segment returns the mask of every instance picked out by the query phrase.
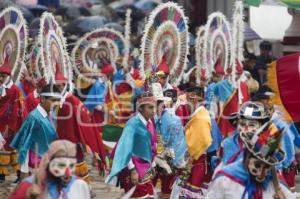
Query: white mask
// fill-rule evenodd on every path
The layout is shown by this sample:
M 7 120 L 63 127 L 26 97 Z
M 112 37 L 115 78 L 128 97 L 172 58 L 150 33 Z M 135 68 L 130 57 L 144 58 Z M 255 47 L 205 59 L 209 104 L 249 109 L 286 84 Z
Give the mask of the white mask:
M 260 128 L 261 125 L 260 122 L 259 122 L 255 120 L 243 119 L 239 119 L 237 123 L 237 130 L 240 134 L 243 133 L 255 133 L 258 128 Z
M 271 168 L 271 166 L 267 164 L 256 158 L 252 157 L 249 159 L 248 165 L 247 165 L 249 173 L 254 177 L 257 182 L 263 182 L 264 180 Z
M 75 171 L 75 166 L 77 161 L 76 158 L 66 157 L 57 157 L 50 161 L 49 166 L 49 170 L 52 175 L 56 177 L 68 177 L 72 175 Z

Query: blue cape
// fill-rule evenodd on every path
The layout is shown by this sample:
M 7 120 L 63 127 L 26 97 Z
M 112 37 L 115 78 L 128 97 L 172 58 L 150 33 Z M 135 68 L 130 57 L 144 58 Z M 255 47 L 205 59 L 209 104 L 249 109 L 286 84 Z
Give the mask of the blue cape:
M 10 146 L 18 151 L 19 155 L 18 160 L 20 164 L 23 164 L 26 158 L 28 150 L 31 150 L 35 152 L 37 151 L 39 156 L 43 156 L 48 150 L 49 146 L 57 137 L 56 131 L 51 123 L 46 116 L 45 119 L 38 110 L 37 107 L 29 114 L 23 123 L 10 145 Z
M 159 131 L 162 136 L 163 141 L 164 143 L 164 147 L 173 149 L 175 153 L 175 159 L 172 160 L 173 165 L 175 166 L 184 158 L 185 154 L 187 151 L 187 146 L 185 137 L 184 132 L 184 128 L 182 124 L 182 120 L 170 110 L 166 109 L 162 115 L 161 120 L 159 123 Z
M 223 162 L 226 166 L 227 165 L 229 160 L 241 150 L 242 150 L 239 144 L 239 134 L 236 130 L 232 135 L 224 139 L 223 144 Z M 242 159 L 243 155 L 243 152 L 241 152 L 235 160 L 234 162 L 238 160 Z
M 288 168 L 295 159 L 295 146 L 294 141 L 295 139 L 294 126 L 278 118 L 274 118 L 276 119 L 272 119 L 272 121 L 278 129 L 284 129 L 283 132 L 281 140 L 281 145 L 283 150 L 285 151 L 286 155 L 284 160 L 281 164 L 276 167 L 280 169 L 284 168 Z
M 223 80 L 217 83 L 216 84 L 214 88 L 214 95 L 218 97 L 221 102 L 226 102 L 228 99 L 232 94 L 234 90 L 234 88 L 230 82 L 226 79 Z
M 91 112 L 96 106 L 100 105 L 103 105 L 105 102 L 105 98 L 107 91 L 107 86 L 105 82 L 98 79 L 93 85 L 91 89 L 90 89 L 86 98 L 84 102 L 84 104 Z
M 211 118 L 211 128 L 212 142 L 208 149 L 207 148 L 207 152 L 213 152 L 219 149 L 220 146 L 223 139 L 222 136 L 222 134 L 217 124 L 216 120 L 212 117 Z
M 131 158 L 134 156 L 138 157 L 146 161 L 151 164 L 152 160 L 151 139 L 152 139 L 151 134 L 146 127 L 139 118 L 138 115 L 133 116 L 126 124 L 123 130 L 121 138 L 120 138 L 116 148 L 115 154 L 111 171 L 106 181 L 107 183 L 111 182 L 112 178 L 117 175 L 125 168 L 126 168 Z

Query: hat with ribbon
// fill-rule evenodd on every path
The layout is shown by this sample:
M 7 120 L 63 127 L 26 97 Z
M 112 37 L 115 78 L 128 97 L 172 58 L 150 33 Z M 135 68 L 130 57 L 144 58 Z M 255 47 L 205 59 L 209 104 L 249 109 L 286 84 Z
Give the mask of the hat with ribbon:
M 280 147 L 280 145 L 283 129 L 277 129 L 271 122 L 267 122 L 258 129 L 254 134 L 245 132 L 240 134 L 242 140 L 247 149 L 257 158 L 269 165 L 276 165 L 282 162 L 285 158 L 285 153 Z
M 137 101 L 137 105 L 139 108 L 139 106 L 148 104 L 151 105 L 155 105 L 157 100 L 156 98 L 151 92 L 147 91 L 143 93 L 138 97 Z

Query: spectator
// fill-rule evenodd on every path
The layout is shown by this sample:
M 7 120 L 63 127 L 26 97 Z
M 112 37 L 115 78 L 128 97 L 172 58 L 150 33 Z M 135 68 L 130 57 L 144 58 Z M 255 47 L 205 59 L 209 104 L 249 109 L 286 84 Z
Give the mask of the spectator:
M 257 80 L 258 82 L 259 80 L 259 76 L 257 70 L 255 68 L 256 64 L 256 60 L 257 58 L 253 53 L 249 53 L 245 58 L 245 60 L 243 64 L 244 65 L 244 69 L 245 71 L 249 71 L 253 79 Z
M 262 85 L 267 81 L 266 77 L 267 71 L 267 65 L 276 59 L 271 55 L 272 50 L 272 46 L 270 42 L 266 41 L 262 41 L 260 44 L 260 54 L 257 58 L 256 62 L 255 69 L 257 72 L 259 77 L 258 82 L 259 80 L 260 85 Z

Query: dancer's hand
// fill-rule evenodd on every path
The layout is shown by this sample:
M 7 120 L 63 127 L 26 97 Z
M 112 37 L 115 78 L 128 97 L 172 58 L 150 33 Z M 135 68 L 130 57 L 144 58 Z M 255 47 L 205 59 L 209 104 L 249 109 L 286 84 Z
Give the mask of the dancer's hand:
M 26 199 L 35 199 L 42 193 L 40 187 L 38 185 L 34 184 L 27 190 L 26 197 Z
M 137 172 L 134 168 L 131 172 L 131 180 L 132 184 L 136 185 L 138 182 L 139 177 Z
M 272 197 L 275 199 L 286 199 L 286 198 L 282 190 L 280 188 L 279 191 Z

